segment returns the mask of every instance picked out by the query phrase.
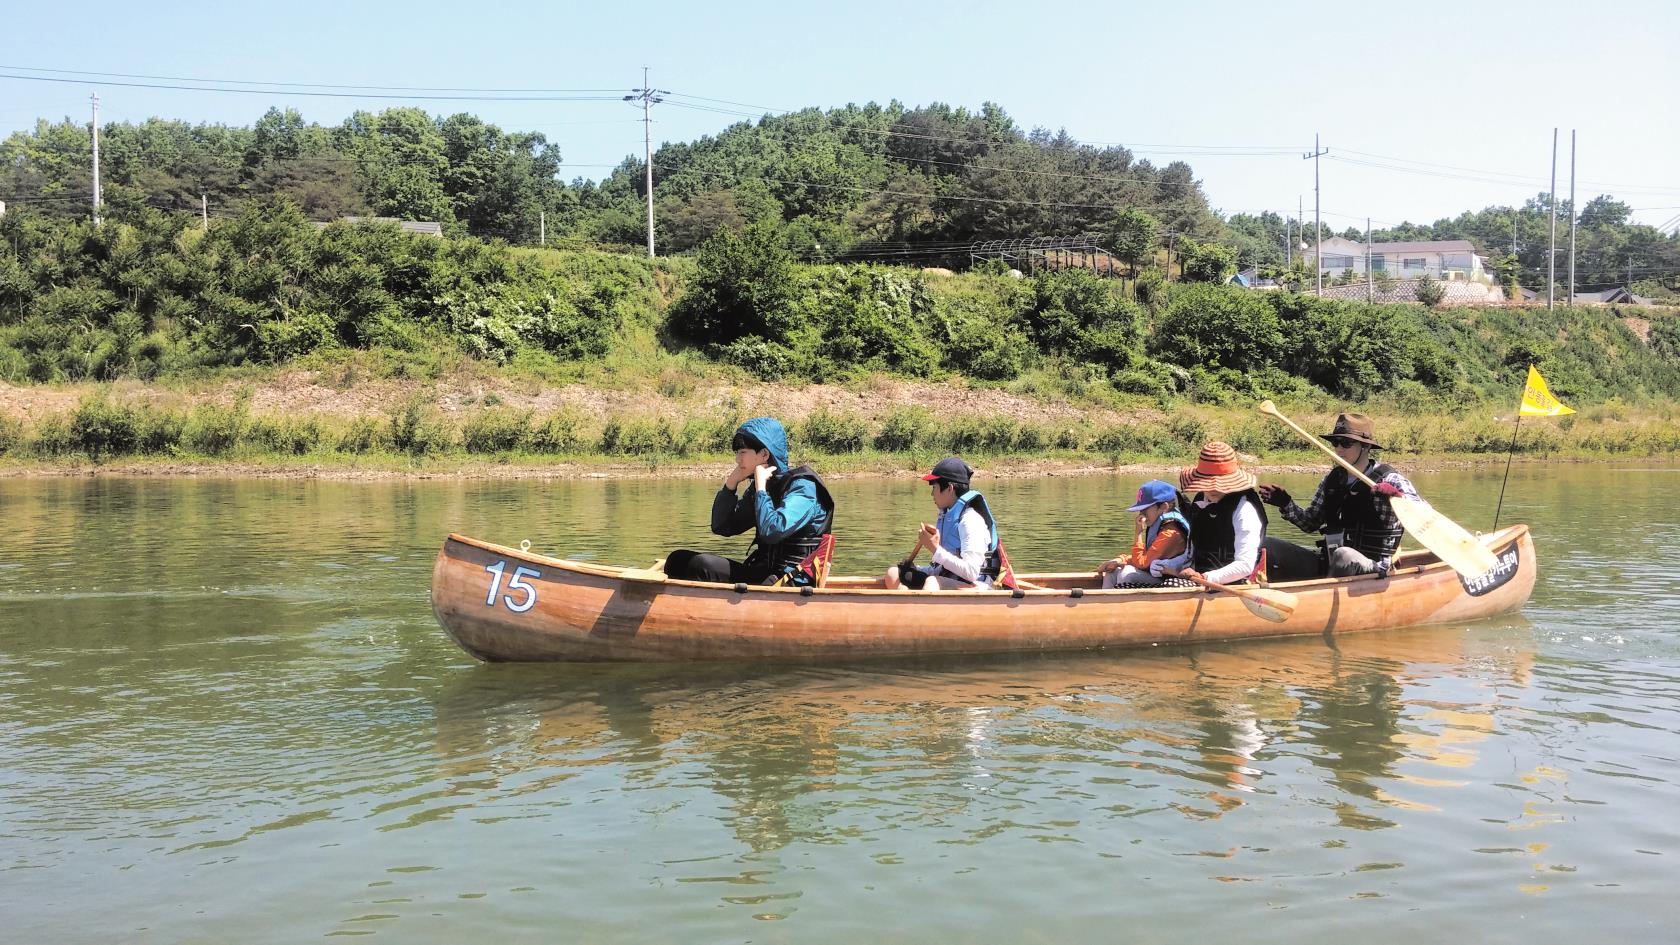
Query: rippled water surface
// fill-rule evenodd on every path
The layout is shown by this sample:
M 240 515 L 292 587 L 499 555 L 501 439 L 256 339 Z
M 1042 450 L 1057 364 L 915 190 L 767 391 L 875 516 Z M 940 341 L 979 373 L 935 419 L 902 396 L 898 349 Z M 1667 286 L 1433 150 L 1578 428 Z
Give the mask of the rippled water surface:
M 1172 942 L 1672 942 L 1680 931 L 1680 470 L 1564 465 L 1515 471 L 1502 518 L 1534 525 L 1543 576 L 1525 613 L 1475 624 L 1320 639 L 1060 656 L 841 667 L 478 665 L 433 623 L 426 594 L 433 555 L 449 530 L 594 560 L 645 565 L 675 544 L 740 549 L 704 535 L 711 485 L 691 482 L 419 483 L 0 480 L 0 942 L 280 942 L 358 934 L 396 942 Z M 989 484 L 1019 569 L 1084 568 L 1120 549 L 1133 482 L 1097 477 Z M 904 481 L 839 481 L 841 571 L 878 571 L 903 553 L 929 508 L 925 487 Z M 1419 487 L 1462 524 L 1489 527 L 1498 470 L 1416 475 Z M 1291 491 L 1310 493 L 1311 477 L 1288 476 Z

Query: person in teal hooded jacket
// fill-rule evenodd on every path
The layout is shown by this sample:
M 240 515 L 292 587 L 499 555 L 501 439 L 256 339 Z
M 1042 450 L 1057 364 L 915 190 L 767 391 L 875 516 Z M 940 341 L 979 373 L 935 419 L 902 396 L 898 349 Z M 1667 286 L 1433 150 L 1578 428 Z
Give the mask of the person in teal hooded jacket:
M 797 586 L 811 583 L 812 577 L 800 568 L 800 563 L 817 548 L 824 536 L 832 531 L 834 503 L 820 477 L 808 466 L 790 468 L 787 452 L 787 436 L 781 423 L 771 417 L 756 417 L 742 423 L 731 442 L 737 459 L 714 498 L 711 516 L 711 531 L 723 537 L 754 530 L 754 542 L 745 560 L 739 561 L 714 554 L 685 550 L 672 551 L 666 558 L 665 572 L 673 578 L 722 583 L 775 584 L 784 580 Z M 744 482 L 750 485 L 743 493 L 738 491 Z

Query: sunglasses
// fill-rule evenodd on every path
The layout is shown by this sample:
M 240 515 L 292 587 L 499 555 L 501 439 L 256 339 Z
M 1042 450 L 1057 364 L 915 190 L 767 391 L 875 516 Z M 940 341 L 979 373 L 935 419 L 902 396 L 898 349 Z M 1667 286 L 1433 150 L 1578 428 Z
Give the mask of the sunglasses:
M 1327 442 L 1333 447 L 1338 448 L 1344 448 L 1355 445 L 1360 445 L 1359 441 L 1343 436 L 1333 436 L 1327 438 Z

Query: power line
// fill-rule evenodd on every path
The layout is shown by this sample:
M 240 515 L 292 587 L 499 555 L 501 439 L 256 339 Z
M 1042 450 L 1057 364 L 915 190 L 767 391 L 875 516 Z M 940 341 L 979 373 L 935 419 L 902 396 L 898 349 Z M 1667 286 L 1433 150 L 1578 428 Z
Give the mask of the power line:
M 293 96 L 401 100 L 427 100 L 513 102 L 534 101 L 618 101 L 618 95 L 528 95 L 506 96 L 474 95 L 427 95 L 348 92 L 306 91 L 291 89 L 260 89 L 202 85 L 189 85 L 22 75 L 0 72 L 0 78 L 85 85 L 130 87 L 173 90 L 202 91 L 275 96 Z
M 0 64 L 0 69 L 28 72 L 202 83 L 217 83 L 228 85 L 286 86 L 309 88 L 372 91 L 416 92 L 510 93 L 525 94 L 617 93 L 623 90 L 610 88 L 596 89 L 510 89 L 442 87 L 370 86 L 366 85 L 210 78 L 105 72 L 33 67 Z

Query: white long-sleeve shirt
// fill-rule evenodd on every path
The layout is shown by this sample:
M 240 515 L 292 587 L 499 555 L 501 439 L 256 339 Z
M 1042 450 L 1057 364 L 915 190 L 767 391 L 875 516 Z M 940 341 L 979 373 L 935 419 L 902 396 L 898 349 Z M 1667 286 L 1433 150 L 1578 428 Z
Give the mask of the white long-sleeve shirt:
M 1208 581 L 1224 584 L 1245 579 L 1252 573 L 1257 563 L 1262 541 L 1262 525 L 1259 513 L 1250 502 L 1240 502 L 1234 517 L 1234 558 L 1232 562 L 1220 568 L 1207 572 L 1202 576 Z M 1205 501 L 1197 503 L 1205 506 Z
M 978 582 L 990 546 L 990 531 L 984 518 L 978 510 L 971 507 L 965 509 L 958 522 L 958 527 L 961 534 L 960 554 L 953 554 L 941 546 L 935 549 L 931 560 L 934 566 L 943 567 L 947 573 L 967 583 L 974 584 Z M 924 570 L 934 571 L 931 567 Z

